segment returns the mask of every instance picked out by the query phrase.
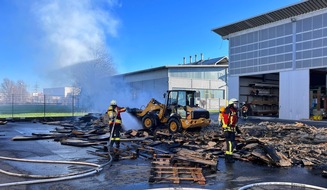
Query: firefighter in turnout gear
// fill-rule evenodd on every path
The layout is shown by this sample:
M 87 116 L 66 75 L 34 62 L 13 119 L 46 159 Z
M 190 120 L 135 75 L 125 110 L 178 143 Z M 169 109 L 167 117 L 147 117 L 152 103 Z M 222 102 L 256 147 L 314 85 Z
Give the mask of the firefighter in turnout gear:
M 243 102 L 241 109 L 241 111 L 242 119 L 246 120 L 248 117 L 248 109 L 249 111 L 248 106 L 246 102 Z
M 233 150 L 235 146 L 235 134 L 237 131 L 238 113 L 237 115 L 238 105 L 238 100 L 234 98 L 233 98 L 229 100 L 229 104 L 225 109 L 224 113 L 221 115 L 223 116 L 222 123 L 223 121 L 222 127 L 224 131 L 226 142 L 227 148 L 225 154 L 225 160 L 230 163 L 234 162 L 232 154 L 233 154 Z
M 113 100 L 110 102 L 110 106 L 108 108 L 107 113 L 109 117 L 109 129 L 111 133 L 113 129 L 113 134 L 112 134 L 110 146 L 112 147 L 114 143 L 116 144 L 116 148 L 119 148 L 120 146 L 120 132 L 122 128 L 122 119 L 120 113 L 126 111 L 126 108 L 122 107 L 118 107 L 116 102 L 117 101 Z

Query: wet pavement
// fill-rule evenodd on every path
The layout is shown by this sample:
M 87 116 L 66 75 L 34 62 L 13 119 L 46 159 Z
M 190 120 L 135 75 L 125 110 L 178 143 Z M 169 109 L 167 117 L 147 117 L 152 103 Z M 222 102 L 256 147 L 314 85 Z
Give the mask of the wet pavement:
M 240 161 L 230 164 L 225 163 L 221 157 L 219 161 L 217 173 L 211 174 L 207 171 L 205 174 L 206 180 L 206 185 L 201 185 L 191 182 L 183 182 L 180 184 L 174 184 L 165 182 L 161 183 L 149 184 L 148 181 L 151 165 L 149 160 L 138 158 L 135 160 L 122 160 L 117 162 L 113 162 L 111 166 L 107 166 L 99 173 L 86 177 L 70 180 L 56 182 L 5 187 L 0 189 L 19 189 L 38 190 L 49 189 L 53 190 L 88 189 L 98 190 L 113 189 L 131 189 L 135 190 L 161 188 L 166 188 L 168 187 L 177 189 L 186 188 L 219 189 L 238 189 L 243 186 L 255 183 L 264 182 L 288 182 L 308 184 L 327 188 L 327 179 L 322 177 L 319 173 L 309 168 L 297 167 L 283 168 L 271 167 Z M 44 125 L 39 123 L 22 123 L 18 122 L 12 123 L 10 122 L 6 125 L 0 125 L 0 156 L 5 156 L 19 158 L 45 160 L 69 160 L 90 162 L 99 164 L 106 163 L 107 159 L 88 154 L 87 150 L 95 150 L 90 147 L 75 147 L 62 145 L 52 139 L 43 140 L 21 141 L 12 141 L 11 138 L 18 135 L 30 135 L 33 133 L 49 132 L 57 126 Z M 72 172 L 84 169 L 85 166 L 81 167 L 69 165 L 24 163 L 0 160 L 0 169 L 13 172 L 44 175 Z M 0 173 L 0 184 L 28 180 L 21 177 L 13 177 Z

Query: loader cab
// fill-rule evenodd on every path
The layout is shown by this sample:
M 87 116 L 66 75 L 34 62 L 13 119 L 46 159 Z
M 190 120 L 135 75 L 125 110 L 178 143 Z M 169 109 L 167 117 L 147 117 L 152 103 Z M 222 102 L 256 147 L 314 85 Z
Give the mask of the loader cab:
M 195 91 L 179 90 L 170 90 L 172 91 L 167 91 L 167 98 L 166 103 L 168 110 L 170 113 L 168 114 L 174 113 L 172 114 L 176 113 L 182 117 L 183 118 L 185 118 L 187 113 L 187 106 L 192 107 L 196 106 L 195 105 Z
M 173 105 L 174 106 L 187 106 L 194 107 L 195 105 L 195 91 L 179 90 L 169 90 L 171 91 L 167 91 L 167 95 L 165 92 L 164 97 L 165 99 L 166 97 L 166 105 L 169 106 Z

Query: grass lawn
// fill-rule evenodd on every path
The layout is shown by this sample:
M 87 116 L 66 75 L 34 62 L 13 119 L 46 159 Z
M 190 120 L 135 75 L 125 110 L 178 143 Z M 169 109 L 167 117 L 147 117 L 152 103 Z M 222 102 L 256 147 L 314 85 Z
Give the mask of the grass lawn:
M 46 117 L 69 117 L 74 115 L 71 113 L 39 113 L 19 113 L 17 114 L 0 114 L 0 118 L 13 118 L 11 117 L 18 118 L 25 118 Z M 87 114 L 83 112 L 82 112 L 76 112 L 75 111 L 74 116 L 83 116 Z

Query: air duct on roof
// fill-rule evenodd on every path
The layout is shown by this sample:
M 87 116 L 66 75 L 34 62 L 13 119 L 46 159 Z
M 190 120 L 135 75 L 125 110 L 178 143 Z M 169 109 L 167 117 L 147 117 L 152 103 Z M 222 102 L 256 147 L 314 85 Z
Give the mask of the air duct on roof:
M 186 63 L 186 59 L 187 58 L 183 57 L 183 62 L 184 66 Z
M 197 62 L 197 55 L 195 53 L 195 62 Z
M 190 56 L 190 63 L 192 63 L 192 56 Z

